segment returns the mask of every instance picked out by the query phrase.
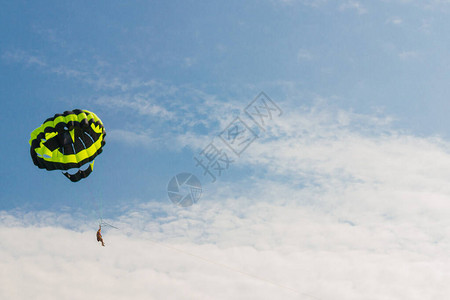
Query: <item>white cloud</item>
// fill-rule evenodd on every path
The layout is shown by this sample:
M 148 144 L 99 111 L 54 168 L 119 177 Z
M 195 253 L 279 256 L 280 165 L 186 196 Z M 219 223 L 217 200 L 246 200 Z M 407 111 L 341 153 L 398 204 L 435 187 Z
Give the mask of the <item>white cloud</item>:
M 158 142 L 158 137 L 153 137 L 151 132 L 147 131 L 135 131 L 120 129 L 114 129 L 108 132 L 108 139 L 114 141 L 128 144 L 136 146 L 158 146 L 157 140 Z
M 419 28 L 421 32 L 428 34 L 430 34 L 432 31 L 432 26 L 433 28 L 431 21 L 429 20 L 424 19 L 421 24 L 420 28 Z
M 402 51 L 404 52 L 400 52 L 398 55 L 401 60 L 409 60 L 414 59 L 419 57 L 419 53 L 416 51 Z
M 444 299 L 450 292 L 450 261 L 448 254 L 450 247 L 450 190 L 448 186 L 450 163 L 449 143 L 437 137 L 417 137 L 391 128 L 391 118 L 380 115 L 364 115 L 329 107 L 324 101 L 311 107 L 300 107 L 295 103 L 278 103 L 285 113 L 271 122 L 265 134 L 253 144 L 237 161 L 238 165 L 255 169 L 253 175 L 238 181 L 221 179 L 213 185 L 205 184 L 203 198 L 195 205 L 187 209 L 180 209 L 171 205 L 167 199 L 137 206 L 110 222 L 121 230 L 105 229 L 104 236 L 107 246 L 103 249 L 95 240 L 96 223 L 84 223 L 73 217 L 45 212 L 24 214 L 0 213 L 0 257 L 0 282 L 6 282 L 0 290 L 1 299 L 83 299 L 87 298 L 134 299 L 162 298 L 167 299 L 365 299 Z M 70 224 L 74 230 L 60 228 L 57 224 Z M 232 178 L 234 165 L 227 170 Z
M 7 51 L 2 54 L 2 59 L 7 62 L 19 63 L 23 64 L 27 66 L 31 66 L 46 67 L 47 63 L 41 58 L 35 55 L 30 54 L 22 50 L 16 50 L 14 51 Z
M 450 1 L 446 0 L 425 0 L 421 1 L 415 0 L 383 0 L 383 2 L 394 3 L 399 3 L 404 5 L 408 5 L 421 9 L 425 9 L 433 11 L 438 11 L 436 10 L 444 11 L 449 8 Z
M 319 7 L 327 3 L 329 1 L 327 0 L 274 0 L 274 2 L 279 3 L 290 5 L 294 4 L 299 3 L 306 6 L 315 7 Z
M 308 50 L 304 49 L 300 49 L 297 54 L 297 57 L 298 61 L 309 61 L 313 59 L 313 56 Z
M 171 119 L 174 117 L 174 113 L 170 112 L 164 107 L 156 103 L 157 101 L 153 99 L 153 95 L 150 93 L 139 93 L 135 94 L 127 94 L 119 96 L 108 97 L 104 96 L 97 99 L 97 104 L 113 109 L 116 109 L 120 111 L 125 110 L 131 110 L 139 114 L 153 117 L 157 117 L 163 119 Z
M 38 54 L 31 54 L 27 51 L 17 49 L 12 51 L 5 51 L 1 56 L 2 60 L 11 63 L 21 64 L 27 67 L 39 67 L 42 72 L 54 74 L 65 77 L 75 79 L 88 84 L 99 90 L 118 90 L 124 92 L 144 87 L 151 88 L 157 86 L 157 83 L 151 80 L 145 81 L 136 79 L 124 78 L 112 75 L 109 69 L 110 65 L 101 59 L 97 58 L 90 62 L 77 61 L 73 64 L 65 62 L 61 63 L 54 57 L 50 59 Z M 53 39 L 52 35 L 52 31 L 49 31 L 47 38 L 64 49 L 64 54 L 72 52 L 64 45 L 64 41 L 60 39 Z M 193 59 L 186 58 L 186 65 L 196 63 Z M 47 35 L 47 31 L 38 31 L 39 33 Z
M 96 298 L 120 299 L 126 296 L 135 299 L 161 298 L 168 299 L 273 299 L 278 297 L 289 299 L 380 299 L 392 297 L 415 299 L 429 299 L 447 294 L 450 290 L 447 284 L 449 277 L 448 240 L 449 228 L 432 223 L 410 222 L 374 218 L 369 210 L 364 218 L 347 222 L 334 213 L 329 214 L 313 206 L 304 206 L 293 203 L 280 205 L 280 199 L 270 204 L 267 197 L 258 200 L 242 197 L 238 199 L 219 198 L 220 202 L 206 200 L 187 210 L 179 210 L 168 205 L 154 204 L 142 206 L 113 222 L 121 230 L 103 229 L 106 247 L 102 248 L 95 240 L 95 224 L 83 225 L 81 232 L 43 225 L 51 222 L 49 216 L 38 226 L 16 219 L 8 221 L 16 225 L 0 227 L 2 266 L 1 281 L 7 283 L 0 291 L 0 297 L 7 299 L 53 299 L 62 298 L 69 299 Z M 39 223 L 39 218 L 34 218 L 34 223 Z
M 420 4 L 422 4 L 424 8 L 432 10 L 442 10 L 447 9 L 450 3 L 450 1 L 448 0 L 429 0 L 424 2 Z
M 188 67 L 192 67 L 196 62 L 196 59 L 191 57 L 187 57 L 185 58 L 184 59 L 184 66 L 190 68 Z
M 387 24 L 400 25 L 403 23 L 403 19 L 399 17 L 393 17 L 389 18 L 386 22 Z
M 151 143 L 144 143 L 150 146 L 156 139 L 160 145 L 171 147 L 185 146 L 196 147 L 208 142 L 210 135 L 216 134 L 232 120 L 240 108 L 244 107 L 240 99 L 233 99 L 225 101 L 203 91 L 187 86 L 178 87 L 154 81 L 145 86 L 145 92 L 131 90 L 127 92 L 113 96 L 103 96 L 96 99 L 96 104 L 108 110 L 109 114 L 118 114 L 127 121 L 119 124 L 111 124 L 109 131 L 113 130 L 116 136 L 123 136 L 130 131 L 130 136 L 123 141 L 136 141 L 142 137 L 147 141 L 151 135 Z M 198 143 L 203 139 L 203 143 Z
M 346 2 L 342 3 L 339 7 L 339 8 L 341 11 L 350 10 L 354 10 L 360 15 L 367 13 L 367 9 L 359 2 L 354 0 L 347 0 Z

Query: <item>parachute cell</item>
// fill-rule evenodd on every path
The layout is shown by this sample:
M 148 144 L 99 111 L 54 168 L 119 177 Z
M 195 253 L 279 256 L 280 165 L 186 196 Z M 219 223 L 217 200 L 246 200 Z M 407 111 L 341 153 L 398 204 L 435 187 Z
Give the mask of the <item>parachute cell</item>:
M 68 170 L 74 168 L 80 168 L 87 163 L 90 163 L 87 169 L 83 170 L 78 170 L 75 174 L 63 173 L 66 177 L 75 182 L 87 177 L 92 172 L 94 159 L 102 152 L 105 141 L 106 132 L 100 119 L 92 112 L 85 110 L 76 109 L 72 111 L 66 111 L 62 114 L 56 114 L 52 117 L 47 119 L 41 126 L 37 128 L 31 133 L 30 144 L 30 153 L 34 164 L 42 169 L 51 170 Z

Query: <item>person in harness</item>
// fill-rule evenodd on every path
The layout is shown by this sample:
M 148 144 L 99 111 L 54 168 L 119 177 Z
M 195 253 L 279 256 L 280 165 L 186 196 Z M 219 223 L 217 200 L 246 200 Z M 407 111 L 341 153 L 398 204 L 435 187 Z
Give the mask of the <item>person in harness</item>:
M 102 243 L 102 246 L 105 246 L 101 233 L 101 225 L 99 225 L 99 228 L 97 232 L 97 241 Z

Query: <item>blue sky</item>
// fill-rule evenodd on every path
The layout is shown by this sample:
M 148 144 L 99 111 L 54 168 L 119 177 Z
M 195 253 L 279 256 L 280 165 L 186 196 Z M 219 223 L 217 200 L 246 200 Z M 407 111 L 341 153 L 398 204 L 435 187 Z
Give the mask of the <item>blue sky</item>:
M 299 106 L 307 105 L 318 97 L 327 98 L 327 104 L 362 113 L 382 112 L 394 118 L 396 127 L 422 135 L 449 136 L 446 117 L 448 109 L 446 72 L 448 45 L 446 37 L 447 5 L 437 2 L 380 1 L 373 3 L 318 1 L 274 1 L 211 3 L 181 1 L 162 3 L 143 2 L 130 5 L 109 2 L 76 4 L 50 3 L 46 6 L 23 2 L 7 3 L 2 11 L 2 98 L 7 112 L 4 122 L 11 123 L 20 115 L 28 116 L 15 126 L 16 131 L 3 132 L 4 138 L 22 151 L 13 151 L 13 162 L 1 168 L 6 176 L 1 193 L 6 197 L 14 196 L 19 205 L 32 202 L 29 191 L 39 189 L 34 180 L 26 181 L 33 186 L 23 187 L 22 172 L 45 176 L 24 159 L 26 147 L 21 146 L 30 131 L 51 115 L 77 107 L 88 108 L 98 113 L 109 130 L 151 131 L 152 136 L 171 138 L 169 132 L 174 134 L 190 132 L 213 136 L 222 129 L 204 118 L 231 118 L 262 90 L 277 101 L 290 101 Z M 175 169 L 192 169 L 192 151 L 168 151 L 159 141 L 145 147 L 141 144 L 130 147 L 117 140 L 111 140 L 95 169 L 112 168 L 101 177 L 111 183 L 112 174 L 119 174 L 125 184 L 117 191 L 105 186 L 107 198 L 132 193 L 139 197 L 144 193 L 161 196 L 164 185 Z M 189 112 L 190 123 L 203 122 L 203 126 L 182 127 L 183 115 L 168 121 L 156 113 L 142 113 L 143 105 L 119 112 L 120 105 L 111 108 L 110 98 L 126 102 L 140 99 L 176 114 L 181 111 L 181 102 Z M 219 103 L 233 103 L 228 111 L 217 107 L 199 113 L 199 106 L 203 106 L 202 92 Z M 168 162 L 176 159 L 178 166 Z M 49 178 L 40 178 L 51 184 Z
M 4 2 L 0 11 L 0 97 L 3 108 L 0 177 L 0 234 L 4 269 L 14 273 L 16 277 L 0 273 L 0 279 L 8 281 L 12 289 L 0 288 L 1 298 L 22 299 L 29 297 L 28 292 L 46 299 L 53 297 L 38 284 L 63 285 L 53 296 L 67 297 L 64 291 L 77 290 L 70 282 L 81 282 L 87 292 L 79 298 L 100 297 L 92 283 L 71 268 L 82 263 L 82 270 L 105 278 L 103 285 L 113 300 L 134 285 L 134 299 L 190 297 L 194 299 L 266 299 L 297 297 L 324 299 L 441 299 L 450 292 L 447 284 L 450 272 L 449 249 L 450 212 L 448 180 L 450 163 L 449 88 L 450 42 L 448 36 L 450 5 L 448 1 L 383 0 L 371 1 L 341 0 L 252 0 L 248 1 L 84 1 Z M 96 160 L 94 171 L 89 178 L 73 184 L 57 171 L 47 172 L 32 165 L 28 142 L 31 132 L 50 116 L 77 108 L 92 110 L 102 119 L 107 132 L 105 150 Z M 243 109 L 263 91 L 282 111 L 239 157 L 229 153 L 233 162 L 213 184 L 193 160 L 211 141 L 220 144 L 219 134 L 238 116 L 257 130 Z M 203 184 L 203 197 L 191 208 L 178 208 L 169 201 L 166 190 L 169 180 L 181 171 L 195 174 Z M 121 229 L 105 229 L 106 249 L 99 248 L 92 236 L 100 215 Z M 28 238 L 27 250 L 13 239 L 15 233 Z M 31 260 L 29 269 L 17 268 Z M 66 250 L 63 255 L 48 244 Z

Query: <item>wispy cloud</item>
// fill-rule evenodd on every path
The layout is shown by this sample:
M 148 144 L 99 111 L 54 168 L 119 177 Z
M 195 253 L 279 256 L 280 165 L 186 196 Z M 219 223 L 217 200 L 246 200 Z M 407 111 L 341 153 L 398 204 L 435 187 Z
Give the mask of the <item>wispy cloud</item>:
M 399 25 L 403 24 L 403 19 L 399 17 L 392 17 L 388 19 L 387 18 L 386 23 L 389 24 L 395 25 Z
M 114 129 L 108 132 L 108 139 L 114 141 L 128 144 L 136 146 L 148 146 L 146 147 L 157 145 L 158 140 L 151 132 L 145 131 L 134 131 L 122 129 Z
M 303 5 L 317 8 L 322 6 L 328 2 L 328 0 L 273 0 L 273 2 L 288 5 L 299 4 Z
M 304 49 L 300 49 L 297 54 L 297 60 L 300 61 L 309 61 L 313 59 L 313 55 L 308 50 Z
M 415 59 L 419 57 L 419 53 L 417 51 L 411 50 L 409 51 L 404 51 L 399 53 L 398 55 L 401 60 L 408 60 Z
M 155 100 L 152 98 L 153 94 L 149 93 L 139 93 L 135 94 L 127 94 L 116 96 L 111 97 L 103 96 L 96 100 L 97 104 L 111 109 L 115 109 L 121 111 L 125 111 L 130 110 L 139 114 L 148 116 L 157 117 L 161 119 L 169 120 L 174 117 L 174 113 L 169 111 L 162 106 L 157 104 Z
M 116 90 L 124 92 L 138 88 L 153 86 L 154 83 L 151 79 L 146 81 L 134 78 L 123 78 L 119 76 L 112 75 L 109 69 L 109 65 L 100 59 L 94 57 L 92 61 L 77 61 L 76 64 L 65 61 L 61 62 L 56 59 L 52 59 L 36 54 L 32 54 L 24 50 L 19 49 L 2 52 L 1 58 L 4 62 L 20 64 L 26 67 L 36 67 L 42 72 L 56 75 L 68 78 L 84 83 L 89 84 L 97 90 Z
M 206 142 L 209 135 L 214 135 L 231 121 L 239 107 L 242 109 L 244 105 L 235 99 L 222 100 L 213 95 L 189 86 L 176 86 L 153 81 L 123 93 L 117 93 L 113 96 L 102 96 L 96 99 L 96 104 L 108 110 L 109 115 L 131 116 L 127 120 L 114 128 L 115 124 L 111 124 L 110 128 L 121 135 L 126 134 L 122 131 L 124 127 L 131 132 L 141 132 L 145 137 L 149 131 L 157 133 L 160 145 L 167 145 L 175 142 L 186 143 L 180 146 L 193 146 L 202 138 Z M 155 143 L 143 143 L 152 146 Z M 128 139 L 123 142 L 128 142 L 134 139 Z M 129 128 L 138 128 L 132 130 Z
M 432 10 L 439 10 L 448 9 L 450 6 L 450 1 L 446 0 L 429 0 L 424 2 L 420 4 L 422 4 L 424 8 Z
M 360 15 L 365 14 L 367 13 L 367 9 L 358 1 L 352 0 L 348 0 L 341 4 L 340 3 L 339 9 L 342 11 L 350 10 L 354 10 Z
M 1 265 L 0 280 L 7 283 L 0 291 L 1 298 L 24 298 L 38 295 L 44 299 L 58 298 L 107 296 L 109 300 L 122 298 L 147 299 L 149 295 L 171 299 L 181 298 L 248 299 L 256 296 L 260 299 L 299 299 L 380 299 L 395 298 L 422 299 L 428 295 L 443 297 L 449 293 L 450 262 L 448 258 L 450 226 L 450 191 L 448 187 L 450 162 L 449 143 L 437 137 L 418 137 L 392 128 L 391 118 L 382 114 L 361 114 L 330 107 L 325 100 L 314 105 L 298 107 L 297 102 L 277 102 L 286 112 L 268 127 L 266 134 L 249 147 L 237 162 L 251 171 L 244 180 L 224 180 L 205 186 L 204 195 L 197 204 L 187 209 L 174 208 L 166 198 L 129 208 L 122 215 L 111 221 L 119 230 L 105 228 L 104 236 L 107 246 L 102 249 L 95 240 L 96 223 L 48 212 L 13 213 L 4 211 L 0 215 Z M 151 139 L 151 132 L 131 133 L 117 130 L 113 134 L 142 139 L 141 133 Z M 96 282 L 101 277 L 101 292 Z M 76 230 L 62 229 L 59 224 Z M 227 291 L 218 295 L 216 290 Z
M 424 19 L 421 24 L 419 30 L 424 33 L 429 34 L 432 32 L 432 24 L 430 20 Z
M 404 5 L 408 5 L 422 9 L 424 9 L 434 11 L 438 10 L 445 11 L 450 7 L 450 1 L 446 0 L 426 0 L 422 1 L 408 0 L 385 0 L 386 2 L 390 2 L 399 3 Z
M 7 51 L 3 53 L 1 57 L 4 61 L 12 63 L 18 63 L 23 64 L 29 67 L 32 66 L 44 67 L 48 66 L 44 59 L 34 55 L 28 53 L 22 50 L 16 50 L 14 51 Z
M 187 57 L 185 58 L 184 59 L 184 66 L 190 68 L 188 67 L 192 67 L 196 62 L 196 59 L 192 57 Z

